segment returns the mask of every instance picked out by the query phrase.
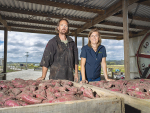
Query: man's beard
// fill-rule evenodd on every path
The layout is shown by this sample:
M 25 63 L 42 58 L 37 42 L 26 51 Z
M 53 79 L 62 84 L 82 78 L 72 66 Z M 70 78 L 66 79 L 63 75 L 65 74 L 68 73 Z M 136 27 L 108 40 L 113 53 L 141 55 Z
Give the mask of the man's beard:
M 60 31 L 59 32 L 60 34 L 65 35 L 67 34 L 68 30 L 64 29 L 63 29 Z M 62 31 L 64 30 L 66 31 L 64 32 Z

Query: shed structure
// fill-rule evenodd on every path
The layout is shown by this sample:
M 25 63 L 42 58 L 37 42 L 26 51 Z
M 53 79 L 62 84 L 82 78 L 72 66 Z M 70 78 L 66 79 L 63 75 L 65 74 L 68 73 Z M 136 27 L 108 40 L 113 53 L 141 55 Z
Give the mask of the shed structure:
M 77 37 L 87 37 L 88 33 L 91 29 L 96 28 L 100 31 L 102 39 L 107 39 L 124 40 L 125 64 L 125 78 L 130 80 L 130 67 L 129 42 L 130 38 L 142 36 L 147 33 L 150 28 L 150 0 L 0 0 L 0 30 L 4 30 L 4 73 L 6 73 L 7 53 L 7 32 L 9 31 L 28 32 L 33 33 L 52 34 L 56 34 L 55 30 L 57 23 L 59 19 L 64 17 L 69 19 L 70 36 L 75 36 L 75 41 L 77 44 Z

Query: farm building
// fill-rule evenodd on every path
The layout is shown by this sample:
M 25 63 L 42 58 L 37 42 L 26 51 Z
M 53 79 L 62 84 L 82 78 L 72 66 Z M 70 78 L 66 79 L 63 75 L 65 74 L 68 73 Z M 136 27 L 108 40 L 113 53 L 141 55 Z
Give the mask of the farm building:
M 86 84 L 83 86 L 91 88 L 97 92 L 107 96 L 116 96 L 121 100 L 117 100 L 119 104 L 111 98 L 111 102 L 105 99 L 101 101 L 101 100 L 90 101 L 86 100 L 82 102 L 64 103 L 57 104 L 52 105 L 55 107 L 48 107 L 52 104 L 40 105 L 36 105 L 31 107 L 27 107 L 2 109 L 0 107 L 0 111 L 5 112 L 12 112 L 13 111 L 24 112 L 28 109 L 28 112 L 44 112 L 43 108 L 47 112 L 61 112 L 61 110 L 66 113 L 73 112 L 88 113 L 94 112 L 98 113 L 100 112 L 105 112 L 109 113 L 111 112 L 124 113 L 124 105 L 126 105 L 125 110 L 129 113 L 148 113 L 150 110 L 150 104 L 149 99 L 150 89 L 140 88 L 135 87 L 135 85 L 143 85 L 148 88 L 149 81 L 144 78 L 150 78 L 150 0 L 60 0 L 0 0 L 0 30 L 4 30 L 4 68 L 3 70 L 6 74 L 7 53 L 7 49 L 8 31 L 27 32 L 31 33 L 52 34 L 56 35 L 55 29 L 57 25 L 58 20 L 65 17 L 69 20 L 69 24 L 70 30 L 69 35 L 75 37 L 75 43 L 77 44 L 78 37 L 83 37 L 83 46 L 84 44 L 84 38 L 88 38 L 87 34 L 88 34 L 91 29 L 96 28 L 100 31 L 102 39 L 124 40 L 124 55 L 125 77 L 125 81 L 118 81 L 117 86 L 119 83 L 120 90 L 114 88 L 108 91 L 109 88 L 115 86 L 114 84 L 109 87 L 107 83 L 105 86 L 105 89 L 95 87 L 97 83 L 89 85 Z M 125 89 L 129 91 L 122 91 L 123 87 L 127 84 L 131 86 L 130 89 Z M 99 107 L 97 103 L 100 105 L 104 106 L 104 110 L 100 111 Z M 143 78 L 139 80 L 133 84 L 136 77 Z M 128 110 L 129 106 L 133 109 L 137 109 L 134 111 Z M 84 112 L 83 108 L 88 108 Z M 69 108 L 68 112 L 65 108 Z M 77 83 L 76 86 L 81 86 Z M 136 96 L 138 92 L 139 96 Z M 107 104 L 103 104 L 104 101 Z M 119 110 L 116 106 L 119 106 Z M 109 105 L 111 103 L 114 105 Z M 115 93 L 112 91 L 116 91 Z
M 4 59 L 2 58 L 0 58 L 0 66 L 3 66 Z

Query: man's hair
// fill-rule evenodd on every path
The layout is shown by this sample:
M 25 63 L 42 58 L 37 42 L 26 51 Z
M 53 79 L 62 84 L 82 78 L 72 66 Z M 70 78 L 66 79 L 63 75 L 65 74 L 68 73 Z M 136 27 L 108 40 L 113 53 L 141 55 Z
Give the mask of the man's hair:
M 91 47 L 91 43 L 90 39 L 89 39 L 91 35 L 93 32 L 97 32 L 99 37 L 98 40 L 97 47 L 101 45 L 101 38 L 99 30 L 96 28 L 94 29 L 93 29 L 89 32 L 88 37 L 88 46 Z
M 56 33 L 59 33 L 58 27 L 61 21 L 64 20 L 67 22 L 68 26 L 68 30 L 66 34 L 69 34 L 69 22 L 67 18 L 63 18 L 59 20 L 57 24 L 57 27 L 55 29 Z

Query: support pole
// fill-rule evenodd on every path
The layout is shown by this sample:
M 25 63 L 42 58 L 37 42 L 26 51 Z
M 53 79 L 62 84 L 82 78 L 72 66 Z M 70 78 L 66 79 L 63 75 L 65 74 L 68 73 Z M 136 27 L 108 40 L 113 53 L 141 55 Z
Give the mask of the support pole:
M 130 80 L 130 64 L 129 49 L 129 35 L 128 20 L 128 5 L 127 1 L 129 0 L 123 0 L 123 31 L 124 45 L 124 60 L 125 74 L 125 78 L 126 80 Z
M 77 47 L 77 32 L 75 32 L 75 43 Z
M 82 48 L 84 45 L 84 37 L 82 37 Z
M 6 73 L 7 69 L 7 37 L 8 31 L 6 27 L 4 29 L 4 60 L 3 73 L 5 73 Z M 6 74 L 4 74 L 3 79 L 4 80 L 6 80 Z

